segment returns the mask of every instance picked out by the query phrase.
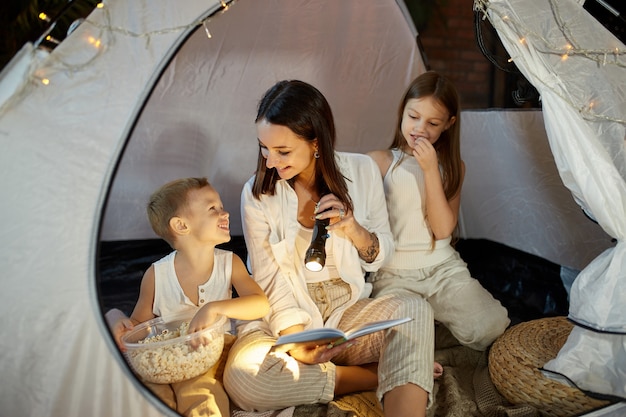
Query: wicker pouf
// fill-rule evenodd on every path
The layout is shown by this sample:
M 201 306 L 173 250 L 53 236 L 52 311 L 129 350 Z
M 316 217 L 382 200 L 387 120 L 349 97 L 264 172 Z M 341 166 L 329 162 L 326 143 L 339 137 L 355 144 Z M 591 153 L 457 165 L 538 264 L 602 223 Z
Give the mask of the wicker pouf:
M 489 374 L 495 386 L 504 398 L 513 404 L 530 404 L 548 416 L 566 417 L 576 415 L 608 404 L 608 402 L 591 398 L 579 390 L 544 376 L 539 369 L 547 362 L 556 357 L 574 326 L 564 317 L 554 317 L 535 320 L 521 323 L 510 328 L 494 342 L 489 353 Z

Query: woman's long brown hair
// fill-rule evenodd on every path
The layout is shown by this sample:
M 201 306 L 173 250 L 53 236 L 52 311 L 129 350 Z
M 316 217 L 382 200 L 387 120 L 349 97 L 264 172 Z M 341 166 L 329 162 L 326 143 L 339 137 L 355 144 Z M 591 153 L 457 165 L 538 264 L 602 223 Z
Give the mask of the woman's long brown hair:
M 352 201 L 347 190 L 346 179 L 341 173 L 336 164 L 334 147 L 336 139 L 336 134 L 333 115 L 330 106 L 322 93 L 310 84 L 297 80 L 285 80 L 277 83 L 265 93 L 259 104 L 255 124 L 263 120 L 272 124 L 285 126 L 302 139 L 311 142 L 317 139 L 317 147 L 320 158 L 316 159 L 315 187 L 320 196 L 330 192 L 334 194 L 349 210 L 353 210 Z M 274 195 L 276 182 L 280 178 L 275 168 L 267 168 L 266 161 L 259 148 L 256 173 L 252 191 L 255 198 L 259 199 L 262 194 Z

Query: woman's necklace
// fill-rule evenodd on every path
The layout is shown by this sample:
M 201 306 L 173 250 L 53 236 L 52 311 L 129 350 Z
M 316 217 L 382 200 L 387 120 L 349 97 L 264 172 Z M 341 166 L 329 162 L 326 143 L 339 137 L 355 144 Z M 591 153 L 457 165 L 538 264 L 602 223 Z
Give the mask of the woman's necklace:
M 315 204 L 315 205 L 312 216 L 310 216 L 310 220 L 315 220 L 315 216 L 317 209 L 319 205 L 319 197 L 316 201 L 314 198 L 314 194 L 313 193 L 309 191 L 309 189 L 300 183 L 296 181 L 294 183 L 294 189 L 297 187 L 301 189 L 300 194 L 304 193 L 307 198 L 312 202 Z M 304 202 L 304 206 L 308 205 Z M 297 189 L 296 192 L 298 194 Z

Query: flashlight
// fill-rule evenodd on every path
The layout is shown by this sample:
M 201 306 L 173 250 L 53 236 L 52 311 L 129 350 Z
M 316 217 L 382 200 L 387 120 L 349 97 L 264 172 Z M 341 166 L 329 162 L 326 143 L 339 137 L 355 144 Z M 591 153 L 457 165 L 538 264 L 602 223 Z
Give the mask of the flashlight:
M 325 227 L 329 225 L 329 218 L 325 219 L 316 219 L 314 225 L 311 244 L 310 245 L 306 252 L 305 259 L 305 266 L 309 271 L 318 272 L 324 267 L 326 258 L 325 245 L 325 241 L 329 236 Z

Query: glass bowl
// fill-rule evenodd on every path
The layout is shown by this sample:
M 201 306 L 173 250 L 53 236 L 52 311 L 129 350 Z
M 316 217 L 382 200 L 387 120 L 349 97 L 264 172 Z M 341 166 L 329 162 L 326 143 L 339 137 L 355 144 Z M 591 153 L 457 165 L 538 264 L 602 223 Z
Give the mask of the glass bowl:
M 146 381 L 154 383 L 167 384 L 178 382 L 193 378 L 207 372 L 220 358 L 224 345 L 224 326 L 227 318 L 222 316 L 210 326 L 200 331 L 190 334 L 186 334 L 188 325 L 196 311 L 189 311 L 170 316 L 165 321 L 161 316 L 135 326 L 132 330 L 123 335 L 122 341 L 126 349 L 124 354 L 133 371 Z

